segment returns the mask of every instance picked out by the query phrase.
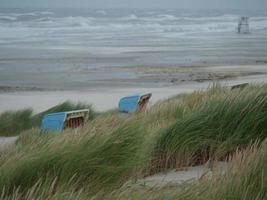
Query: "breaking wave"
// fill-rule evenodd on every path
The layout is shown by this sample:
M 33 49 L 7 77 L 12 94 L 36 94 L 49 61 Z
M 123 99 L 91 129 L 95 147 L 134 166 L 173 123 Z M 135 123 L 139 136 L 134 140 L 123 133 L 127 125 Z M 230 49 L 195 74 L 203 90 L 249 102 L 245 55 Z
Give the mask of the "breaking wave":
M 71 16 L 57 15 L 57 13 L 46 11 L 41 11 L 18 13 L 0 13 L 0 40 L 3 41 L 7 38 L 11 40 L 23 40 L 30 39 L 37 36 L 41 39 L 45 36 L 46 37 L 59 34 L 76 37 L 80 35 L 89 34 L 110 36 L 110 38 L 114 37 L 118 34 L 134 36 L 136 34 L 141 37 L 143 35 L 154 33 L 158 36 L 167 37 L 175 37 L 181 34 L 223 32 L 235 32 L 239 15 L 237 14 L 221 14 L 207 15 L 179 13 L 157 12 L 156 11 L 132 13 L 127 15 L 127 13 L 118 14 L 118 13 L 113 14 L 105 10 L 98 10 L 94 13 L 90 13 L 82 15 Z M 250 18 L 252 30 L 266 30 L 267 26 L 267 16 L 264 15 L 260 16 L 255 16 Z M 15 30 L 21 30 L 19 32 Z M 33 39 L 38 40 L 38 38 Z
M 13 16 L 8 16 L 0 15 L 0 21 L 16 21 L 17 19 L 17 17 Z
M 53 12 L 49 11 L 36 11 L 34 12 L 30 12 L 14 13 L 10 13 L 8 14 L 4 13 L 0 13 L 0 20 L 10 21 L 14 21 L 19 20 L 24 17 L 30 17 L 29 20 L 33 20 L 33 19 L 45 16 L 50 16 L 54 14 Z
M 125 17 L 120 17 L 119 20 L 121 21 L 125 21 L 138 20 L 139 18 L 134 14 L 130 14 L 132 15 L 129 15 Z

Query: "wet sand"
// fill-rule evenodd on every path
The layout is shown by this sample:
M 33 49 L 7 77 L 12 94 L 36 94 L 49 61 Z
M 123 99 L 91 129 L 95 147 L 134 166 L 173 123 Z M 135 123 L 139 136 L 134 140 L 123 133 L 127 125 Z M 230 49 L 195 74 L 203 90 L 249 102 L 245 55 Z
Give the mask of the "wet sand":
M 151 67 L 147 66 L 141 67 L 126 67 L 114 68 L 114 71 L 127 72 L 134 72 L 140 75 L 135 78 L 133 78 L 128 81 L 132 82 L 153 83 L 159 83 L 167 85 L 179 85 L 180 83 L 191 82 L 200 82 L 213 81 L 228 80 L 232 80 L 236 78 L 243 77 L 258 75 L 267 75 L 267 65 L 246 65 L 224 66 L 199 66 L 175 66 L 163 67 L 155 66 Z
M 198 65 L 154 66 L 117 67 L 108 66 L 100 68 L 66 67 L 62 69 L 55 67 L 54 72 L 43 66 L 38 66 L 23 70 L 19 70 L 11 67 L 1 71 L 0 76 L 0 93 L 5 92 L 13 92 L 22 91 L 26 92 L 35 91 L 51 91 L 70 90 L 74 91 L 109 88 L 144 88 L 159 88 L 191 83 L 199 83 L 213 81 L 232 80 L 239 77 L 258 75 L 267 75 L 267 64 L 262 64 L 227 66 L 212 66 L 200 64 Z
M 118 104 L 120 98 L 126 95 L 130 95 L 136 93 L 142 93 L 151 92 L 153 95 L 151 100 L 151 104 L 156 102 L 173 96 L 182 93 L 193 92 L 191 91 L 205 89 L 209 86 L 213 84 L 213 81 L 204 81 L 202 82 L 190 81 L 172 85 L 165 86 L 164 84 L 160 84 L 157 86 L 152 85 L 149 87 L 125 87 L 122 82 L 120 87 L 106 87 L 94 89 L 73 90 L 57 91 L 35 91 L 3 93 L 0 93 L 0 112 L 7 110 L 13 110 L 25 108 L 33 108 L 35 112 L 40 112 L 45 110 L 57 104 L 65 101 L 70 100 L 74 102 L 83 102 L 91 104 L 99 111 L 105 111 L 109 109 L 116 108 Z M 222 80 L 218 80 L 221 84 L 228 86 L 245 83 L 267 83 L 267 75 L 264 74 L 260 75 L 254 75 L 238 77 Z

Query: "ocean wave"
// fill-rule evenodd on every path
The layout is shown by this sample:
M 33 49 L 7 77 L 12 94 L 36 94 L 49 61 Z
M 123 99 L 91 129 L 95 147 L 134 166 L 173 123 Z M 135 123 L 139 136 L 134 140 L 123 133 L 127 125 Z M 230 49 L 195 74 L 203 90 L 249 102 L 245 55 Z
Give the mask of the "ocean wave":
M 44 15 L 54 15 L 54 12 L 48 11 L 40 11 L 36 13 L 39 13 L 37 14 Z
M 51 17 L 40 17 L 42 18 L 38 18 L 33 21 L 37 22 L 54 22 L 54 19 Z
M 182 25 L 172 26 L 169 28 L 165 29 L 165 32 L 172 33 L 193 33 L 218 32 L 230 32 L 235 30 L 236 26 L 236 24 L 234 23 L 223 23 L 219 24 L 215 23 L 210 23 L 208 24 L 202 24 L 186 25 Z
M 122 18 L 125 20 L 137 20 L 147 22 L 161 22 L 168 23 L 168 22 L 172 23 L 174 22 L 195 23 L 202 22 L 200 23 L 211 22 L 227 22 L 231 21 L 236 22 L 239 18 L 240 17 L 236 15 L 224 14 L 226 15 L 208 17 L 202 16 L 197 17 L 193 16 L 183 16 L 185 15 L 180 16 L 171 14 L 156 14 L 154 15 L 153 15 L 138 17 L 134 15 L 132 17 L 132 15 Z
M 13 16 L 6 16 L 2 15 L 4 16 L 0 16 L 0 21 L 16 21 L 17 19 L 17 17 Z
M 133 14 L 129 15 L 125 17 L 120 17 L 119 20 L 122 21 L 136 20 L 140 19 L 137 17 L 139 16 L 134 15 L 136 14 Z
M 256 17 L 252 17 L 248 19 L 251 21 L 267 21 L 267 16 L 260 16 Z
M 46 16 L 48 17 L 43 17 L 35 19 L 34 21 L 30 23 L 31 27 L 35 27 L 33 26 L 40 27 L 53 28 L 53 29 L 65 27 L 65 28 L 84 27 L 88 27 L 91 25 L 92 19 L 93 18 L 87 17 L 80 17 L 82 16 L 76 17 L 71 16 L 67 17 L 54 17 Z
M 0 21 L 5 22 L 12 22 L 21 21 L 22 18 L 25 22 L 25 17 L 28 17 L 26 18 L 29 22 L 31 21 L 38 20 L 38 18 L 41 22 L 44 18 L 47 18 L 43 16 L 49 16 L 53 15 L 53 12 L 47 11 L 36 11 L 34 12 L 15 13 L 10 13 L 8 14 L 0 13 Z
M 168 14 L 161 14 L 157 16 L 159 19 L 166 20 L 177 20 L 178 18 L 176 16 Z
M 64 23 L 68 26 L 74 26 L 74 27 L 78 26 L 85 27 L 89 27 L 92 21 L 92 18 L 90 17 L 84 17 L 80 16 L 76 17 L 70 16 L 71 17 L 64 18 L 60 18 L 58 22 L 61 24 L 65 24 Z
M 170 35 L 188 34 L 192 33 L 227 32 L 235 32 L 239 16 L 226 14 L 218 16 L 207 16 L 197 17 L 189 16 L 187 17 L 174 14 L 160 14 L 156 13 L 152 15 L 136 14 L 125 15 L 120 17 L 116 16 L 110 16 L 100 17 L 96 15 L 86 16 L 76 16 L 58 17 L 51 12 L 47 11 L 37 12 L 27 13 L 28 14 L 38 13 L 38 16 L 24 20 L 19 20 L 18 17 L 10 14 L 6 15 L 0 14 L 0 39 L 8 37 L 7 38 L 31 37 L 33 35 L 45 35 L 47 33 L 75 35 L 84 34 L 92 34 L 97 35 L 99 34 L 112 35 L 116 36 L 117 33 L 122 33 L 134 35 L 137 34 L 139 35 L 152 33 Z M 267 16 L 250 17 L 250 25 L 253 30 L 265 30 L 267 26 Z M 21 30 L 20 34 L 15 30 Z M 11 33 L 15 31 L 17 33 Z
M 34 16 L 32 17 L 37 16 L 38 16 L 38 14 L 34 12 L 29 12 L 25 13 L 11 13 L 8 15 L 17 17 L 28 16 Z
M 54 13 L 50 11 L 35 11 L 33 12 L 16 13 L 12 13 L 9 15 L 18 17 L 25 16 L 33 16 L 48 15 L 53 15 Z
M 110 22 L 98 23 L 94 18 L 80 17 L 55 18 L 53 17 L 42 17 L 35 20 L 31 22 L 20 22 L 14 25 L 16 27 L 23 27 L 35 30 L 39 28 L 55 31 L 65 29 L 70 29 L 74 28 L 78 30 L 83 29 L 89 31 L 113 32 L 126 31 L 133 31 L 140 32 L 138 31 L 149 32 L 153 31 L 156 32 L 195 32 L 199 31 L 203 32 L 208 31 L 208 32 L 212 31 L 216 32 L 221 31 L 231 31 L 237 26 L 237 22 L 221 22 L 191 23 L 176 23 L 172 24 L 156 22 L 157 21 L 144 22 L 138 21 L 138 23 L 133 23 L 130 21 L 124 22 L 114 21 Z M 255 27 L 254 28 L 258 29 L 262 27 L 266 27 L 266 22 L 258 21 L 250 24 Z
M 217 22 L 223 22 L 227 21 L 227 22 L 231 21 L 236 22 L 240 17 L 237 15 L 223 14 L 225 15 L 217 16 L 207 17 L 203 16 L 195 17 L 181 17 L 180 19 L 182 20 L 196 22 L 208 22 L 212 21 Z

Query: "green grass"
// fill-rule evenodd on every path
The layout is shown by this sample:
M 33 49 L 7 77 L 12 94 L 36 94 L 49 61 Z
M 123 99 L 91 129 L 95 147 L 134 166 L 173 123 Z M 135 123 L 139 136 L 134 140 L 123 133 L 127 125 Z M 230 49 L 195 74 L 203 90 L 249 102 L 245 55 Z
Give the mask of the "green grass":
M 246 149 L 236 151 L 229 161 L 227 168 L 223 172 L 219 170 L 214 172 L 212 177 L 205 177 L 198 182 L 194 183 L 183 189 L 176 187 L 150 188 L 148 187 L 135 187 L 121 188 L 114 191 L 110 194 L 101 192 L 94 196 L 94 199 L 112 199 L 121 200 L 125 199 L 164 200 L 170 200 L 174 199 L 181 200 L 240 200 L 265 200 L 267 197 L 267 139 L 261 146 L 257 141 L 253 145 L 249 145 Z M 82 200 L 85 197 L 81 197 Z
M 38 127 L 41 125 L 41 121 L 44 115 L 48 113 L 59 112 L 60 112 L 83 109 L 90 109 L 90 120 L 94 119 L 97 114 L 92 108 L 92 106 L 87 104 L 79 103 L 76 104 L 68 101 L 66 101 L 47 110 L 41 113 L 35 114 L 33 114 L 33 110 L 31 109 L 26 109 L 15 111 L 7 111 L 0 114 L 0 136 L 14 136 L 18 135 L 23 131 L 27 130 L 31 128 Z
M 181 200 L 235 200 L 265 200 L 267 196 L 267 139 L 261 146 L 257 143 L 250 145 L 245 149 L 236 151 L 231 158 L 225 172 L 215 171 L 212 178 L 205 178 L 185 188 L 173 187 L 154 188 L 146 187 L 139 187 L 129 186 L 116 189 L 111 192 L 100 191 L 96 193 L 90 192 L 90 188 L 75 181 L 75 176 L 63 183 L 59 183 L 58 178 L 47 180 L 40 179 L 23 194 L 19 188 L 13 190 L 9 196 L 6 190 L 2 193 L 4 199 L 8 200 L 15 199 L 38 199 L 42 200 L 49 199 L 64 199 L 73 200 L 71 199 L 84 200 L 89 199 L 100 200 L 104 199 L 115 200 L 133 199 L 140 200 L 170 200 L 174 199 Z
M 12 136 L 16 135 L 20 133 L 20 131 L 26 130 L 30 128 L 31 128 L 32 124 L 33 112 L 31 109 L 23 109 L 25 110 L 13 111 L 8 111 L 1 113 L 0 118 L 0 135 L 3 136 Z
M 163 159 L 158 168 L 176 168 L 183 167 L 183 165 L 192 165 L 204 163 L 209 159 L 215 159 L 219 160 L 224 158 L 231 153 L 238 147 L 242 148 L 247 146 L 247 144 L 256 140 L 263 140 L 267 135 L 267 93 L 266 88 L 251 88 L 240 92 L 239 91 L 226 94 L 222 93 L 211 97 L 197 109 L 187 115 L 170 127 L 163 131 L 162 135 L 158 142 L 156 156 L 161 154 L 160 158 Z
M 249 148 L 250 144 L 256 142 L 260 144 L 267 137 L 267 85 L 250 86 L 242 90 L 229 90 L 216 85 L 207 91 L 201 91 L 186 95 L 181 95 L 158 103 L 145 112 L 131 115 L 124 118 L 118 116 L 116 111 L 108 112 L 100 115 L 85 126 L 74 130 L 67 130 L 57 135 L 39 135 L 39 129 L 34 129 L 21 134 L 20 138 L 15 147 L 0 154 L 0 189 L 4 189 L 4 197 L 11 198 L 17 193 L 21 198 L 25 198 L 30 193 L 41 199 L 61 199 L 68 198 L 73 195 L 79 199 L 99 198 L 116 199 L 123 197 L 142 197 L 148 194 L 162 200 L 165 194 L 170 199 L 177 197 L 184 199 L 231 199 L 230 196 L 223 196 L 228 193 L 238 198 L 243 191 L 247 191 L 252 199 L 262 199 L 266 188 L 266 154 L 265 147 L 254 146 L 255 154 L 243 152 L 238 154 L 236 149 L 242 150 Z M 230 160 L 234 154 L 235 156 L 232 162 L 238 162 L 244 153 L 251 160 L 239 165 L 233 165 L 239 170 L 229 169 L 230 175 L 226 177 L 220 174 L 212 183 L 218 186 L 213 188 L 209 181 L 191 186 L 190 190 L 186 189 L 178 191 L 166 188 L 159 192 L 142 189 L 135 191 L 135 189 L 121 189 L 122 185 L 129 180 L 135 180 L 149 174 L 205 163 L 212 160 Z M 260 155 L 261 160 L 255 157 L 255 165 L 251 165 L 253 155 Z M 245 177 L 239 182 L 241 178 L 241 171 Z M 231 185 L 232 181 L 235 186 Z M 203 194 L 207 190 L 207 194 Z

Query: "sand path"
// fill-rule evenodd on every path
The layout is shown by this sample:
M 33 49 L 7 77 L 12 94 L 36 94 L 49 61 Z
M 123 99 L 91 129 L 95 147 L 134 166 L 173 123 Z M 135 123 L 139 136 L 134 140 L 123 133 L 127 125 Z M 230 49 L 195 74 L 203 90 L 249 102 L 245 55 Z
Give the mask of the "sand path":
M 217 162 L 219 163 L 215 163 L 213 170 L 212 170 L 205 165 L 201 165 L 187 168 L 188 169 L 182 170 L 178 170 L 176 171 L 174 170 L 163 173 L 160 173 L 137 180 L 134 184 L 132 181 L 127 182 L 124 186 L 125 187 L 144 187 L 155 188 L 159 188 L 167 186 L 173 186 L 177 187 L 192 183 L 199 180 L 204 177 L 206 178 L 210 178 L 214 172 L 223 173 L 226 171 L 227 167 L 227 163 L 225 162 Z
M 14 144 L 18 138 L 18 136 L 13 136 L 15 137 L 0 137 L 0 147 L 2 147 L 8 145 Z

